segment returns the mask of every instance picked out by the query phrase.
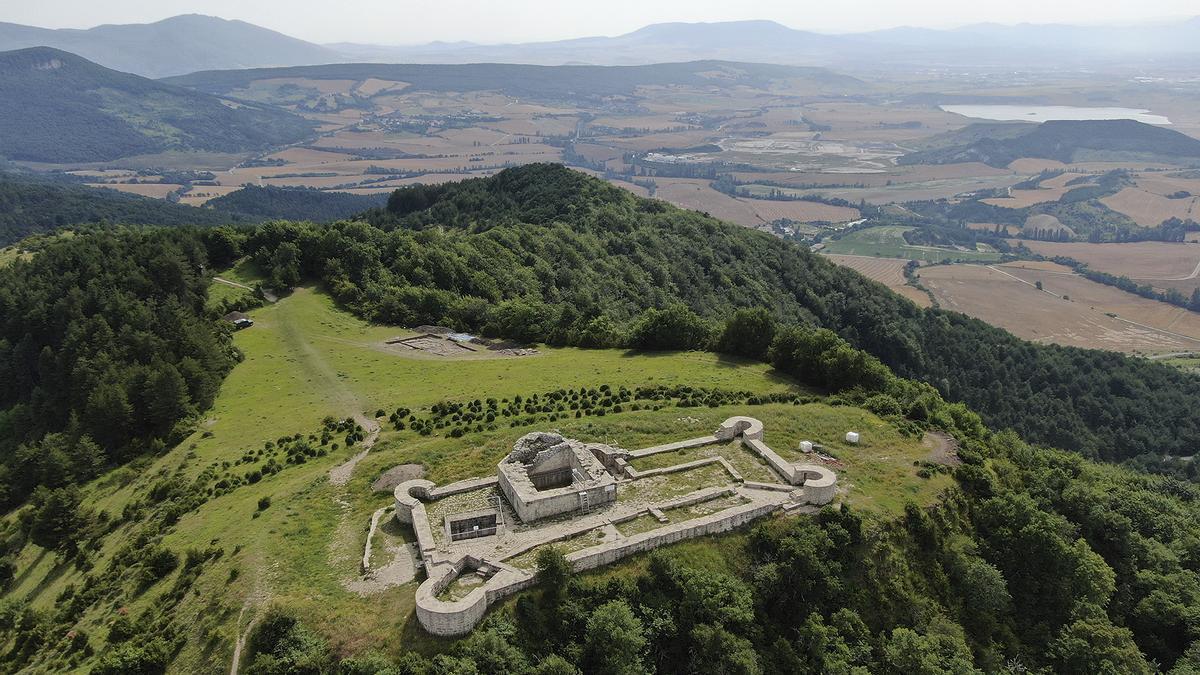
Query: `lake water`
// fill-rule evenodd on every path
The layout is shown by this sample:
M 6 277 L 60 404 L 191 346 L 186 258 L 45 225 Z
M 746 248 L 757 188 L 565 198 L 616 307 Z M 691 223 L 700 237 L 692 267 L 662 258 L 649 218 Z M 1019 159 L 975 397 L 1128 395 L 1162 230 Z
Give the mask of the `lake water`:
M 943 105 L 939 107 L 944 111 L 974 118 L 1001 121 L 1017 121 L 1040 122 L 1051 120 L 1100 120 L 1131 119 L 1149 124 L 1162 125 L 1172 124 L 1166 116 L 1151 114 L 1150 110 L 1114 107 L 1093 107 L 1014 105 Z

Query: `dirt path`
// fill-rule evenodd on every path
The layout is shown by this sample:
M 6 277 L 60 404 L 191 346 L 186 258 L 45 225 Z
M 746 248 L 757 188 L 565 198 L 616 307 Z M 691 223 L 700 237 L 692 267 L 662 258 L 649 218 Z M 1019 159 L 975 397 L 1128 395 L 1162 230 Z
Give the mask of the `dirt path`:
M 381 430 L 379 424 L 362 412 L 366 403 L 350 390 L 311 342 L 292 314 L 293 310 L 290 303 L 285 302 L 278 305 L 278 317 L 281 336 L 299 357 L 299 365 L 311 379 L 318 390 L 323 391 L 333 407 L 341 414 L 350 416 L 363 428 L 367 435 L 361 443 L 361 450 L 341 465 L 330 470 L 330 483 L 336 486 L 345 485 L 350 479 L 357 464 L 368 454 L 375 443 Z M 296 293 L 312 292 L 305 289 L 296 289 Z
M 927 461 L 950 466 L 956 466 L 962 463 L 957 454 L 958 444 L 957 440 L 943 432 L 934 431 L 925 433 L 922 439 L 922 444 L 931 451 Z
M 232 281 L 219 277 L 214 277 L 212 282 L 222 284 L 237 288 L 255 292 L 255 289 L 247 285 L 237 282 Z M 270 303 L 274 303 L 278 301 L 278 297 L 263 288 L 262 293 L 263 297 Z
M 367 435 L 361 443 L 362 450 L 342 464 L 330 470 L 329 475 L 330 483 L 335 486 L 343 486 L 348 483 L 357 464 L 366 458 L 377 439 L 380 432 L 380 427 L 378 423 L 365 417 L 360 413 L 356 413 L 353 418 L 367 431 Z
M 241 655 L 250 633 L 253 628 L 254 621 L 251 621 L 246 627 L 244 631 L 241 631 L 241 623 L 247 610 L 250 605 L 250 601 L 248 600 L 243 606 L 239 614 L 236 626 L 238 632 L 231 664 L 230 675 L 238 675 L 240 665 Z
M 232 281 L 219 277 L 214 277 L 213 280 L 215 283 L 219 283 L 233 287 L 247 290 L 252 291 L 255 289 L 247 285 Z

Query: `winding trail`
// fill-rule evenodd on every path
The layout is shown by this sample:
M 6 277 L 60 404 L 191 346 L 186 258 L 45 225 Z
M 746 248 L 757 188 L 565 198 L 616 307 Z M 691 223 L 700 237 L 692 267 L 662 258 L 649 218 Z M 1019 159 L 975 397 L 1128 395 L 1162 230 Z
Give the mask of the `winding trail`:
M 222 284 L 237 288 L 253 291 L 254 289 L 247 285 L 237 282 L 232 281 L 219 277 L 213 277 L 213 282 Z
M 240 611 L 236 625 L 239 630 L 235 644 L 230 671 L 230 675 L 238 675 L 240 665 L 241 655 L 250 633 L 253 628 L 254 624 L 253 620 L 248 624 L 243 632 L 240 630 L 241 624 L 247 609 L 251 605 L 248 599 Z
M 295 316 L 292 303 L 284 302 L 278 304 L 277 316 L 282 337 L 298 356 L 299 365 L 329 400 L 333 407 L 343 414 L 353 418 L 367 433 L 361 444 L 361 450 L 342 464 L 329 471 L 330 484 L 341 487 L 349 481 L 357 464 L 366 457 L 378 438 L 381 429 L 379 424 L 362 412 L 365 402 L 342 381 L 320 352 L 312 345 L 306 332 Z M 311 293 L 310 289 L 296 289 L 295 293 Z

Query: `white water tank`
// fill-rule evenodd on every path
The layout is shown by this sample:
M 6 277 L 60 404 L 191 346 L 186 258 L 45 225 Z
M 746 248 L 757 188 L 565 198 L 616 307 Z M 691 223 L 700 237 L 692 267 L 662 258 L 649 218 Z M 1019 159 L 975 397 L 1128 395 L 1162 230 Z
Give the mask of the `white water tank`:
M 846 433 L 846 442 L 852 444 L 858 444 L 860 439 L 859 433 L 851 431 Z
M 813 453 L 813 443 L 810 441 L 800 441 L 800 450 L 804 453 Z

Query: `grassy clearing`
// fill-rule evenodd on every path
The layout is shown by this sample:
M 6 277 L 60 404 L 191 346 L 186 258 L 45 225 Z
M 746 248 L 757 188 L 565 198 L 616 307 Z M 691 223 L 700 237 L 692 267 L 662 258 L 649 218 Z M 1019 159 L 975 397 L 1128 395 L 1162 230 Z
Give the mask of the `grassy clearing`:
M 540 550 L 552 547 L 558 549 L 565 555 L 604 543 L 605 539 L 605 533 L 602 528 L 596 528 L 563 540 L 534 547 L 518 555 L 503 561 L 512 566 L 521 569 L 534 569 L 536 565 L 536 557 Z
M 658 519 L 648 513 L 645 513 L 635 518 L 615 525 L 618 531 L 623 535 L 627 537 L 646 532 L 663 527 L 669 523 L 658 522 Z
M 634 480 L 621 485 L 617 494 L 618 501 L 627 503 L 653 505 L 709 487 L 732 485 L 734 480 L 720 464 L 709 464 L 703 466 L 676 472 Z
M 836 240 L 827 241 L 823 252 L 833 254 L 868 256 L 886 258 L 899 258 L 929 262 L 942 262 L 947 260 L 986 261 L 999 261 L 1001 256 L 997 253 L 961 250 L 945 248 L 909 245 L 902 236 L 907 231 L 913 229 L 900 226 L 880 226 L 852 232 Z
M 402 329 L 369 325 L 335 308 L 327 295 L 303 288 L 278 303 L 252 311 L 256 326 L 236 333 L 235 342 L 247 357 L 227 378 L 216 402 L 190 438 L 162 455 L 114 471 L 85 487 L 85 504 L 115 514 L 167 474 L 193 478 L 214 462 L 220 466 L 285 435 L 316 432 L 325 416 L 341 417 L 403 406 L 422 411 L 437 401 L 525 395 L 563 387 L 680 384 L 766 393 L 802 390 L 766 366 L 699 353 L 633 354 L 620 351 L 545 349 L 536 357 L 458 360 L 406 358 L 378 347 Z M 392 501 L 390 493 L 371 493 L 370 483 L 383 471 L 400 463 L 419 463 L 438 484 L 491 473 L 519 436 L 543 425 L 473 433 L 458 439 L 387 429 L 345 487 L 330 486 L 327 473 L 357 451 L 342 447 L 214 499 L 182 517 L 163 543 L 178 552 L 216 545 L 226 554 L 202 573 L 176 615 L 188 629 L 187 640 L 173 668 L 184 673 L 227 669 L 234 642 L 248 621 L 272 603 L 297 609 L 344 654 L 375 648 L 394 654 L 408 648 L 435 649 L 444 644 L 413 628 L 413 583 L 363 597 L 347 589 L 344 582 L 355 578 L 371 513 Z M 895 511 L 910 497 L 927 503 L 950 478 L 917 479 L 911 462 L 924 454 L 919 441 L 901 438 L 891 426 L 855 408 L 779 405 L 649 410 L 565 420 L 551 424 L 568 436 L 638 448 L 707 434 L 730 415 L 751 413 L 766 422 L 767 442 L 784 456 L 803 438 L 824 442 L 845 462 L 846 500 L 865 510 Z M 37 609 L 51 609 L 67 584 L 82 585 L 84 574 L 31 545 L 19 555 L 17 580 L 6 596 L 28 598 Z M 96 606 L 80 624 L 99 649 L 120 606 L 136 617 L 174 582 L 174 574 L 143 593 L 128 592 Z M 737 536 L 688 542 L 669 549 L 713 566 L 728 565 Z M 729 480 L 718 466 L 714 475 L 687 477 L 648 497 L 656 502 Z M 135 533 L 127 524 L 111 532 L 93 558 L 102 570 L 115 550 Z M 843 447 L 835 443 L 850 427 L 865 434 L 862 447 Z M 385 529 L 386 541 L 411 541 L 411 531 Z M 263 496 L 272 500 L 264 511 L 257 506 Z
M 487 580 L 475 572 L 467 572 L 456 578 L 441 591 L 436 597 L 440 600 L 451 602 L 463 599 L 471 592 L 482 585 Z
M 1165 359 L 1160 362 L 1193 374 L 1200 374 L 1200 355 L 1190 355 L 1176 358 Z
M 642 471 L 681 464 L 704 458 L 720 456 L 727 460 L 742 476 L 744 480 L 760 482 L 783 482 L 783 477 L 779 475 L 760 457 L 746 448 L 741 441 L 715 444 L 656 454 L 633 460 L 631 464 L 635 470 Z
M 671 522 L 680 522 L 710 515 L 729 508 L 746 504 L 749 500 L 739 495 L 726 495 L 687 506 L 677 507 L 663 512 Z

